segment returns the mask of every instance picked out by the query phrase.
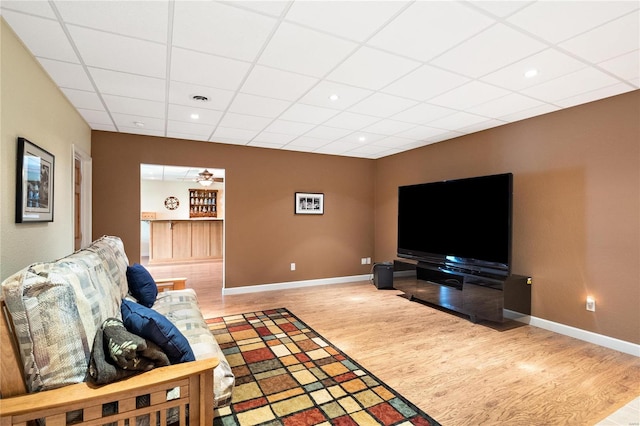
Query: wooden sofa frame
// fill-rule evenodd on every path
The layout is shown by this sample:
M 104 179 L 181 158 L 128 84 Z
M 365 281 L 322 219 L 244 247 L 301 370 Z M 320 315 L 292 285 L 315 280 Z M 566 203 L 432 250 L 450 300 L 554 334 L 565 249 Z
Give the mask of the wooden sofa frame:
M 130 426 L 136 425 L 136 417 L 149 415 L 150 425 L 167 423 L 167 410 L 171 408 L 177 411 L 180 425 L 187 425 L 187 406 L 188 406 L 188 425 L 213 425 L 213 370 L 218 364 L 218 359 L 214 358 L 172 365 L 151 370 L 118 382 L 100 386 L 94 386 L 87 382 L 65 386 L 61 388 L 28 394 L 23 375 L 23 368 L 8 312 L 2 300 L 2 314 L 0 318 L 0 426 L 34 424 L 36 419 L 44 419 L 47 426 L 66 425 L 67 412 L 80 412 L 81 421 L 74 421 L 74 425 L 92 426 L 113 423 L 124 426 L 127 419 Z M 159 291 L 186 288 L 186 278 L 156 279 Z M 166 391 L 180 387 L 179 396 L 168 400 Z M 105 408 L 110 408 L 109 412 L 105 415 Z

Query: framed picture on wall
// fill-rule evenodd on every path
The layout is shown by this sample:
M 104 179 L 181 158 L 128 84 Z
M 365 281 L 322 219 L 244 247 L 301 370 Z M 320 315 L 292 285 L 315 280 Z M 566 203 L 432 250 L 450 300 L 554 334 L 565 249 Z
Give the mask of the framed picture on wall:
M 17 150 L 16 209 L 16 223 L 33 222 L 53 222 L 54 182 L 54 156 L 50 153 L 24 138 L 19 136 Z
M 320 215 L 324 213 L 324 193 L 307 193 L 295 192 L 295 214 L 320 214 Z

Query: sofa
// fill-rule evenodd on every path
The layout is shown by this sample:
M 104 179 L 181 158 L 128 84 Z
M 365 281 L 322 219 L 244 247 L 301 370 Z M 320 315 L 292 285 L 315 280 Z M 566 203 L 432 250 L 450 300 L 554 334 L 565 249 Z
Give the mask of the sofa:
M 214 408 L 230 404 L 235 379 L 228 362 L 207 326 L 198 306 L 196 292 L 185 287 L 185 279 L 153 280 L 139 264 L 130 265 L 120 237 L 104 236 L 83 249 L 59 260 L 33 264 L 7 278 L 2 284 L 2 381 L 0 385 L 1 424 L 20 424 L 35 419 L 46 419 L 46 424 L 66 424 L 72 416 L 74 424 L 104 424 L 129 419 L 129 424 L 145 422 L 167 424 L 174 421 L 181 424 L 211 424 Z M 169 365 L 142 372 L 134 372 L 124 379 L 99 386 L 91 380 L 89 365 L 98 343 L 96 338 L 106 321 L 120 320 L 132 334 L 143 336 L 143 341 L 151 342 L 170 355 L 172 350 L 184 350 Z

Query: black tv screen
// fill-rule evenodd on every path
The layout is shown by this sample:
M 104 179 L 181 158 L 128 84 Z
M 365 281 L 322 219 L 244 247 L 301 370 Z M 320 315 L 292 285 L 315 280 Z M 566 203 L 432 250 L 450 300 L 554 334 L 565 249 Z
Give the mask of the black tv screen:
M 492 272 L 503 273 L 510 272 L 511 245 L 512 199 L 513 178 L 511 173 L 493 175 L 404 186 L 400 186 L 398 192 L 398 230 L 397 251 L 399 257 L 415 259 L 419 261 L 457 266 L 476 270 L 487 269 Z

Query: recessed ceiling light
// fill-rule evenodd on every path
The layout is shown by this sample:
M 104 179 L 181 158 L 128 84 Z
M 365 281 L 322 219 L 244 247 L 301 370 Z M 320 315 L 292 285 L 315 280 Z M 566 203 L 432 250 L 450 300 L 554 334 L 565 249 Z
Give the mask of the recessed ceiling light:
M 528 78 L 532 78 L 538 75 L 538 70 L 534 68 L 534 69 L 527 70 L 524 74 L 525 77 Z
M 141 128 L 145 126 L 146 125 L 142 122 L 138 121 L 134 121 L 133 124 L 137 127 Z
M 190 116 L 191 119 L 195 120 L 199 119 L 199 114 L 197 113 L 192 113 Z
M 335 102 L 336 101 L 340 98 L 339 97 L 337 94 L 331 94 L 329 97 L 330 100 Z
M 366 137 L 365 136 L 361 136 L 357 139 L 361 142 L 362 142 L 366 141 Z
M 195 101 L 202 102 L 206 102 L 209 100 L 208 97 L 201 95 L 193 95 L 192 98 Z

